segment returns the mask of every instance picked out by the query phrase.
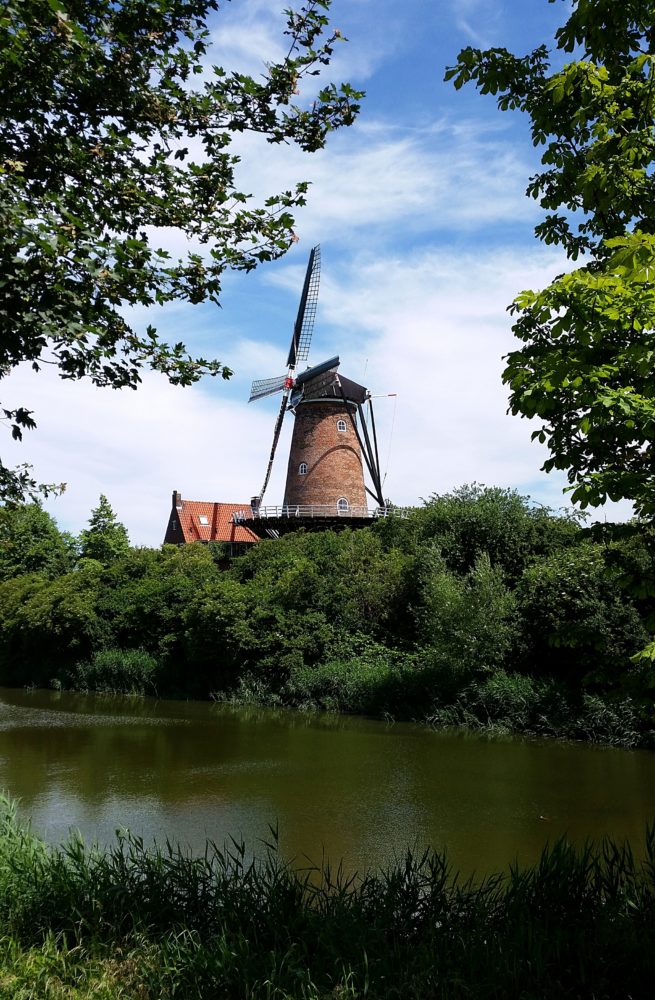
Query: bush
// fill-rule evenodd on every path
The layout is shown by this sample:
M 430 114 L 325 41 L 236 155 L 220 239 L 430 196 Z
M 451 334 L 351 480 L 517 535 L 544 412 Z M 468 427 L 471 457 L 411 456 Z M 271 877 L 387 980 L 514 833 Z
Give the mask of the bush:
M 378 715 L 412 714 L 420 700 L 416 698 L 417 673 L 415 656 L 391 650 L 360 635 L 335 643 L 327 655 L 325 662 L 312 666 L 305 665 L 292 669 L 282 693 L 284 698 L 297 705 L 308 705 L 326 710 Z
M 602 548 L 585 543 L 577 547 L 563 550 L 543 559 L 525 571 L 517 589 L 517 598 L 523 624 L 523 663 L 526 670 L 562 678 L 572 683 L 589 682 L 620 682 L 630 668 L 630 657 L 645 645 L 648 635 L 629 597 L 620 587 L 615 575 L 606 567 Z
M 461 576 L 470 572 L 481 555 L 487 554 L 493 567 L 498 567 L 509 582 L 515 583 L 526 566 L 536 558 L 573 544 L 579 540 L 580 528 L 574 517 L 557 515 L 547 508 L 531 506 L 529 497 L 523 497 L 513 490 L 496 487 L 487 487 L 474 483 L 442 495 L 433 494 L 423 507 L 415 509 L 408 519 L 384 519 L 375 528 L 386 545 L 395 545 L 406 551 L 417 552 L 431 543 L 436 544 L 444 556 L 448 569 Z
M 89 560 L 87 565 L 72 573 L 50 580 L 41 575 L 33 574 L 0 583 L 0 682 L 7 684 L 28 684 L 45 685 L 54 677 L 63 677 L 75 662 L 92 654 L 93 650 L 107 645 L 108 626 L 97 613 L 97 598 L 99 579 L 98 565 Z
M 649 741 L 651 734 L 644 733 L 637 708 L 630 698 L 608 702 L 597 695 L 585 694 L 581 697 L 551 678 L 539 678 L 498 670 L 464 688 L 451 700 L 442 700 L 428 720 L 434 727 L 463 726 L 497 732 L 510 732 L 588 741 L 631 748 Z
M 97 651 L 89 661 L 78 663 L 71 675 L 71 685 L 78 689 L 104 693 L 121 694 L 141 694 L 156 693 L 156 683 L 158 663 L 154 657 L 142 649 L 123 650 L 115 649 Z
M 507 662 L 516 639 L 517 629 L 514 597 L 505 584 L 500 569 L 492 567 L 488 555 L 480 556 L 467 577 L 458 577 L 448 569 L 441 554 L 433 548 L 424 557 L 422 567 L 421 606 L 417 612 L 419 635 L 423 645 L 434 648 L 442 661 L 449 661 L 452 667 L 473 676 L 487 669 L 501 666 Z

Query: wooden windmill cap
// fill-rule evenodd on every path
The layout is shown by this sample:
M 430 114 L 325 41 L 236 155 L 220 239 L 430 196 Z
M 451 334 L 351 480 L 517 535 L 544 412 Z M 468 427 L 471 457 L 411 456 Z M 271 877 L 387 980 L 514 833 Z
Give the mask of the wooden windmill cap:
M 344 399 L 349 403 L 360 404 L 364 402 L 368 395 L 368 390 L 363 386 L 351 380 L 337 374 L 340 361 L 338 355 L 328 360 L 303 372 L 295 379 L 294 390 L 291 403 L 295 406 L 302 402 L 338 402 L 343 404 Z

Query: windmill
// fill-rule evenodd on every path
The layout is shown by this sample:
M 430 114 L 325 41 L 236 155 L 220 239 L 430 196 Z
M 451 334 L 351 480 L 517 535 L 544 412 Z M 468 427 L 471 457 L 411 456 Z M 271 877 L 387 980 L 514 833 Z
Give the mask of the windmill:
M 384 507 L 379 466 L 377 439 L 370 392 L 362 386 L 338 374 L 340 359 L 336 356 L 296 375 L 297 366 L 307 361 L 316 313 L 320 278 L 320 246 L 311 250 L 288 355 L 286 375 L 253 381 L 249 402 L 281 392 L 282 397 L 274 428 L 272 445 L 262 489 L 251 501 L 253 518 L 259 517 L 263 497 L 269 481 L 285 414 L 290 409 L 295 417 L 282 513 L 311 518 L 354 517 L 369 517 L 366 498 L 367 492 L 380 508 Z M 365 485 L 363 467 L 365 462 L 373 488 Z
M 294 384 L 294 373 L 298 364 L 307 361 L 316 313 L 320 280 L 321 255 L 319 244 L 311 250 L 296 320 L 294 325 L 287 363 L 287 374 L 277 377 L 253 381 L 248 403 L 282 391 L 282 398 L 275 425 L 271 450 L 264 480 L 260 493 L 252 502 L 253 508 L 259 508 L 268 484 L 290 392 Z

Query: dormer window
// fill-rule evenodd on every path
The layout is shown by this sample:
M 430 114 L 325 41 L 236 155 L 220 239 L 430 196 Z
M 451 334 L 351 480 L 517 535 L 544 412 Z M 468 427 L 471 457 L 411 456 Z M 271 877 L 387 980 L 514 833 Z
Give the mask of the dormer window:
M 299 464 L 298 473 L 300 475 L 306 475 L 308 471 L 308 467 L 306 463 L 303 462 Z
M 207 516 L 203 514 L 199 515 L 199 521 L 200 525 L 204 526 L 208 526 L 209 524 L 209 520 Z
M 340 512 L 349 512 L 349 502 L 347 498 L 343 497 L 338 499 L 337 504 L 337 510 Z
M 347 428 L 346 421 L 340 418 L 337 422 L 337 431 L 340 432 L 346 432 Z

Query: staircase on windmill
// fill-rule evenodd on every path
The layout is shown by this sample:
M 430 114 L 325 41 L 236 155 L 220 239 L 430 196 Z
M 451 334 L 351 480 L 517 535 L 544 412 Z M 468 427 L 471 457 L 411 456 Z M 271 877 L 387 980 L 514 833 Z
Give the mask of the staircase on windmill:
M 280 392 L 282 397 L 274 428 L 272 445 L 262 489 L 251 501 L 251 510 L 239 512 L 234 517 L 261 537 L 274 537 L 302 526 L 311 529 L 364 526 L 387 512 L 383 498 L 376 428 L 370 392 L 367 388 L 339 374 L 340 358 L 336 356 L 296 374 L 298 366 L 308 359 L 317 306 L 320 277 L 320 246 L 311 251 L 289 349 L 286 374 L 253 382 L 249 402 Z M 290 411 L 295 415 L 288 463 L 284 499 L 281 507 L 264 507 L 262 501 L 269 481 L 285 415 Z M 373 499 L 374 505 L 370 506 L 366 497 Z M 369 475 L 367 486 L 364 467 Z

